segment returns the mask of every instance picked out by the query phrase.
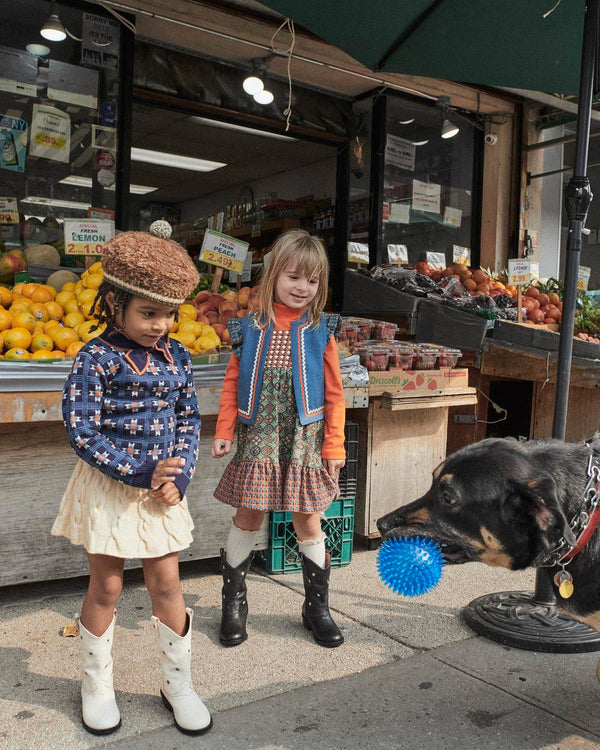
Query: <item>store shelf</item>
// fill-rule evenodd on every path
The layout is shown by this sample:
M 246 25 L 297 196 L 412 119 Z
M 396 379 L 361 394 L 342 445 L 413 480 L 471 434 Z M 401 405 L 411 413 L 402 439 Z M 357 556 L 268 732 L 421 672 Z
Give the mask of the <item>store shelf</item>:
M 267 220 L 260 223 L 260 233 L 277 232 L 283 232 L 300 226 L 300 219 L 293 217 L 279 219 Z M 253 225 L 245 225 L 240 227 L 230 228 L 224 233 L 230 236 L 238 238 L 242 238 L 246 237 L 253 238 L 254 230 Z

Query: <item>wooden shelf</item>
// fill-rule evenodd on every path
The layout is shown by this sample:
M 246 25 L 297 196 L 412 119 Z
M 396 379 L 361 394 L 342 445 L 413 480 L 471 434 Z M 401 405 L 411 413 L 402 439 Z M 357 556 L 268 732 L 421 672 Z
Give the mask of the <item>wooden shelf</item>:
M 293 217 L 263 221 L 260 225 L 260 234 L 274 231 L 281 232 L 294 228 L 299 228 L 301 219 Z M 224 233 L 236 238 L 247 237 L 252 238 L 253 229 L 253 225 L 244 225 L 244 226 L 233 228 Z

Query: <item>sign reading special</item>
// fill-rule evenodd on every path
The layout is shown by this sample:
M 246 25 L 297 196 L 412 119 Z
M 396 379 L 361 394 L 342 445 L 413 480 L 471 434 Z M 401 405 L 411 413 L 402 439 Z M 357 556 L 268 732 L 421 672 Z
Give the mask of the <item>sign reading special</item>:
M 115 230 L 114 221 L 89 219 L 85 220 L 74 220 L 64 219 L 64 242 L 66 255 L 100 255 L 102 246 L 114 236 Z
M 248 251 L 249 243 L 237 239 L 220 233 L 211 229 L 207 229 L 205 233 L 200 256 L 200 260 L 208 264 L 220 267 L 238 273 L 242 273 L 245 259 Z

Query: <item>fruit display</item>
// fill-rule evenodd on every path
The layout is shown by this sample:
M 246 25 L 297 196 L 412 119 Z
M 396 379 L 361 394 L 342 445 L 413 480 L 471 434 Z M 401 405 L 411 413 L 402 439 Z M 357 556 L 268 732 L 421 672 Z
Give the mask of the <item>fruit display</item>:
M 81 274 L 81 278 L 67 270 L 58 270 L 50 276 L 47 284 L 20 282 L 11 288 L 0 284 L 0 360 L 49 360 L 74 356 L 81 347 L 104 330 L 104 325 L 96 328 L 98 309 L 92 309 L 103 275 L 101 262 L 96 262 Z M 184 345 L 193 356 L 218 352 L 219 348 L 232 342 L 226 323 L 232 317 L 242 317 L 247 311 L 257 290 L 246 287 L 238 291 L 225 287 L 221 293 L 215 295 L 204 289 L 178 309 L 178 319 L 168 335 Z

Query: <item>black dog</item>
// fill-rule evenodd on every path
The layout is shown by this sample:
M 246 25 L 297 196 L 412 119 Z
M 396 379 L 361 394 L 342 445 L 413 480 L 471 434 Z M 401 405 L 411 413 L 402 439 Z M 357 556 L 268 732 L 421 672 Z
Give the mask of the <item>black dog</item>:
M 600 631 L 600 530 L 593 533 L 600 518 L 600 508 L 595 509 L 600 489 L 600 434 L 588 443 L 567 443 L 557 440 L 537 440 L 522 443 L 512 439 L 488 439 L 457 451 L 435 469 L 431 488 L 421 498 L 390 513 L 378 520 L 377 524 L 383 538 L 398 536 L 421 536 L 433 539 L 440 545 L 446 562 L 453 565 L 473 561 L 515 570 L 531 567 L 541 568 L 552 580 L 560 608 L 573 617 Z M 564 570 L 562 579 L 572 580 L 572 596 L 569 585 L 559 590 L 557 574 Z

